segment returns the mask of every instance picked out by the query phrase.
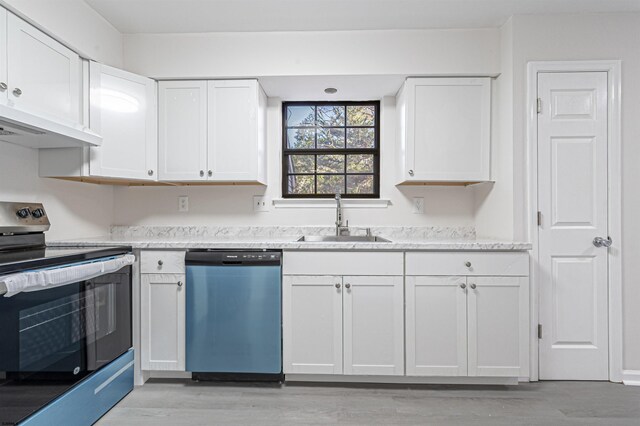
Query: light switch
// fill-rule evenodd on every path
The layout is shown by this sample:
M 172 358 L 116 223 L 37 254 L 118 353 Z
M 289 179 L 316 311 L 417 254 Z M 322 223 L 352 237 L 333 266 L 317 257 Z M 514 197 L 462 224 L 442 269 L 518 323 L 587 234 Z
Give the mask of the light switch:
M 253 198 L 253 208 L 254 212 L 265 212 L 269 210 L 267 200 L 265 196 L 259 195 L 255 195 Z

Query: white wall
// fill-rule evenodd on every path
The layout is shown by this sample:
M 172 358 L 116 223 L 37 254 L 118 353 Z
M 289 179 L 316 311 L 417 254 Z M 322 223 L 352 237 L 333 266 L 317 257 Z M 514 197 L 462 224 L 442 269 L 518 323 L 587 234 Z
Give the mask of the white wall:
M 254 213 L 252 203 L 252 195 L 265 194 L 269 200 L 281 197 L 280 167 L 281 163 L 281 102 L 277 99 L 270 99 L 268 113 L 268 186 L 209 186 L 179 187 L 116 187 L 115 192 L 115 223 L 131 225 L 330 225 L 335 221 L 335 211 L 331 208 L 305 209 L 276 208 L 271 207 L 269 212 Z M 382 101 L 381 144 L 381 198 L 389 199 L 392 204 L 387 208 L 345 209 L 345 217 L 352 226 L 383 225 L 453 225 L 468 226 L 474 223 L 474 194 L 472 188 L 428 187 L 396 187 L 393 183 L 395 159 L 395 98 L 387 97 Z M 425 214 L 411 214 L 413 196 L 425 197 Z M 177 199 L 178 195 L 189 195 L 190 211 L 186 213 L 177 213 Z
M 638 241 L 640 237 L 640 192 L 637 187 L 640 182 L 640 143 L 638 139 L 640 134 L 640 46 L 640 14 L 625 14 L 558 16 L 517 16 L 513 18 L 514 122 L 514 150 L 516 161 L 514 168 L 514 176 L 519 185 L 514 188 L 514 204 L 516 216 L 521 220 L 515 225 L 523 231 L 525 216 L 525 143 L 526 121 L 525 107 L 526 89 L 526 65 L 528 61 L 547 60 L 583 60 L 616 59 L 622 60 L 622 121 L 623 241 L 613 242 L 617 247 L 621 247 L 623 267 L 624 329 L 624 369 L 640 370 L 640 286 L 637 281 L 640 274 L 640 245 Z
M 82 0 L 0 0 L 0 5 L 5 6 L 32 21 L 86 58 L 102 62 L 112 66 L 121 67 L 123 56 L 123 42 L 122 35 L 108 22 L 92 8 Z
M 155 78 L 206 78 L 317 75 L 454 74 L 489 75 L 499 73 L 499 29 L 477 29 L 473 30 L 410 30 L 366 31 L 303 32 L 231 33 L 183 34 L 141 34 L 125 35 L 124 61 L 125 69 Z
M 109 186 L 102 187 L 98 186 L 66 181 L 38 178 L 38 150 L 0 142 L 0 200 L 5 201 L 30 202 L 43 202 L 52 224 L 51 230 L 46 234 L 47 238 L 53 240 L 57 239 L 78 238 L 105 235 L 113 219 L 113 189 Z

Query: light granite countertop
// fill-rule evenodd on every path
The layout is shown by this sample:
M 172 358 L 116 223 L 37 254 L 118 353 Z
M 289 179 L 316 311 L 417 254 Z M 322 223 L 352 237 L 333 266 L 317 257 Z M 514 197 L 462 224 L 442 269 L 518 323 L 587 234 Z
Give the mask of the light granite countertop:
M 48 246 L 74 246 L 79 247 L 128 245 L 136 249 L 195 249 L 199 248 L 220 249 L 271 249 L 294 250 L 387 250 L 394 251 L 429 250 L 490 251 L 524 251 L 532 249 L 530 243 L 521 242 L 478 240 L 430 240 L 412 239 L 394 240 L 390 242 L 298 242 L 296 237 L 257 237 L 253 238 L 241 237 L 222 238 L 218 237 L 138 237 L 107 236 L 83 239 L 65 240 L 48 242 Z

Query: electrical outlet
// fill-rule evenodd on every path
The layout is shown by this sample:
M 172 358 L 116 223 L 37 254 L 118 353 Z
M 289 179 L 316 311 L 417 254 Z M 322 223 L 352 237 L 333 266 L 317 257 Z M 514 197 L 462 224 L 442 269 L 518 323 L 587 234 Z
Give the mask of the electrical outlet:
M 264 212 L 269 211 L 266 197 L 261 195 L 255 195 L 253 198 L 253 208 L 254 212 Z
M 189 200 L 188 196 L 179 196 L 178 199 L 178 211 L 181 212 L 188 212 L 189 210 Z
M 415 214 L 424 214 L 424 198 L 422 197 L 414 197 L 413 200 L 413 208 L 412 212 Z

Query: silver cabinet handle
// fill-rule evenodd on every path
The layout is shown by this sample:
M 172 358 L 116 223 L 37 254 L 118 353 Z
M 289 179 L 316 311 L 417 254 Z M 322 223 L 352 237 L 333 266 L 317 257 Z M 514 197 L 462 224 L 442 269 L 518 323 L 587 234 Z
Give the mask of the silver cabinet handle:
M 470 288 L 472 289 L 476 289 L 476 284 L 472 283 L 471 285 L 470 283 Z
M 163 265 L 163 261 L 162 260 L 158 260 L 158 265 L 161 266 Z
M 200 173 L 200 177 L 203 177 L 205 173 L 204 174 L 204 170 L 200 170 L 199 175 Z
M 612 243 L 612 239 L 608 235 L 607 239 L 605 239 L 601 237 L 595 237 L 593 241 L 593 245 L 596 247 L 603 247 L 607 248 L 611 247 Z
M 469 268 L 472 266 L 471 262 L 467 261 L 466 263 L 465 261 L 465 265 L 468 269 Z
M 178 287 L 182 287 L 183 286 L 183 282 L 182 281 L 178 281 L 177 283 Z
M 209 177 L 211 177 L 213 173 L 212 170 L 208 170 L 208 173 L 207 173 Z
M 6 83 L 4 82 L 0 82 L 0 90 L 5 91 L 8 87 Z
M 460 286 L 460 288 L 465 289 L 466 289 L 466 285 L 465 283 L 461 283 Z
M 413 170 L 409 170 L 408 173 L 411 177 L 412 176 L 414 175 L 414 171 Z
M 21 89 L 19 88 L 15 88 L 13 91 L 14 96 L 18 97 L 23 93 Z
M 350 289 L 351 288 L 351 284 L 347 283 L 345 284 L 345 288 Z
M 154 174 L 154 171 L 150 169 L 149 171 L 148 169 L 148 175 L 151 176 Z
M 336 283 L 335 286 L 335 288 L 339 289 L 341 286 L 341 284 L 340 283 Z

